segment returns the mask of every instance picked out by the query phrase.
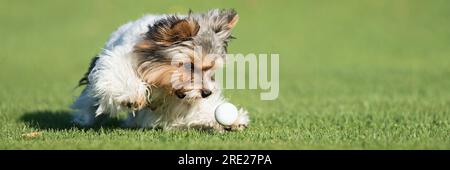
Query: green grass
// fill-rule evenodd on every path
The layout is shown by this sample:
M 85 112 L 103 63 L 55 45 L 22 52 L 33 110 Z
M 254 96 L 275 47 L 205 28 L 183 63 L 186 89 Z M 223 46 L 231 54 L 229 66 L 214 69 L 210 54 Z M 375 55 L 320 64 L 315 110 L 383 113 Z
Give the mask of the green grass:
M 418 0 L 314 1 L 287 1 L 282 3 L 273 1 L 156 1 L 55 1 L 44 0 L 26 1 L 0 0 L 0 148 L 5 149 L 450 149 L 450 2 L 444 0 L 422 1 Z M 80 89 L 73 90 L 77 81 L 87 68 L 91 57 L 99 51 L 110 33 L 120 25 L 148 13 L 160 13 L 185 12 L 190 8 L 197 12 L 217 7 L 235 8 L 240 15 L 240 21 L 235 29 L 236 40 L 230 46 L 230 53 L 280 53 L 280 94 L 278 99 L 273 101 L 259 101 L 259 90 L 227 90 L 226 95 L 232 102 L 247 108 L 251 115 L 250 128 L 241 132 L 214 134 L 198 131 L 167 131 L 122 129 L 117 126 L 118 120 L 111 121 L 103 127 L 82 129 L 71 126 L 68 107 L 79 93 Z M 21 135 L 32 132 L 42 132 L 40 136 L 28 139 Z

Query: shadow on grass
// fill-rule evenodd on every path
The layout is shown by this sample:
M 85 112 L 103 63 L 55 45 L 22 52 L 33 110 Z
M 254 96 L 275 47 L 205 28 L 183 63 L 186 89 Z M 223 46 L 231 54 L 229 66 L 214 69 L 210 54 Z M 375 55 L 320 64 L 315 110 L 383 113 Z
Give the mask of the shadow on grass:
M 97 123 L 91 127 L 84 127 L 78 126 L 71 122 L 71 116 L 69 111 L 50 111 L 45 110 L 41 111 L 37 111 L 24 113 L 20 120 L 25 123 L 29 126 L 37 129 L 46 130 L 57 130 L 74 129 L 72 128 L 79 129 L 91 129 L 95 130 L 104 129 L 112 129 L 121 128 L 121 123 L 118 119 L 112 118 L 104 119 L 106 118 L 100 118 L 101 120 Z
M 27 126 L 38 129 L 43 130 L 66 130 L 70 129 L 89 130 L 94 130 L 96 131 L 102 129 L 112 130 L 113 129 L 125 129 L 144 130 L 148 130 L 163 131 L 159 128 L 147 128 L 149 129 L 135 128 L 124 127 L 120 125 L 122 125 L 122 121 L 117 118 L 110 118 L 106 115 L 101 116 L 94 122 L 96 122 L 93 126 L 89 127 L 78 126 L 72 122 L 72 117 L 69 111 L 52 111 L 45 110 L 41 111 L 27 112 L 21 116 L 20 121 L 24 122 Z M 212 129 L 192 129 L 195 130 L 205 132 L 210 134 L 214 134 L 216 132 Z

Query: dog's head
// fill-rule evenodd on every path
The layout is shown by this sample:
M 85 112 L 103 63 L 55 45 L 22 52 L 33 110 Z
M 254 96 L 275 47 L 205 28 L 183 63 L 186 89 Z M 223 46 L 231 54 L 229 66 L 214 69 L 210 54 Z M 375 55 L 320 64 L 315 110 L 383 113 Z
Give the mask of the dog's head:
M 181 17 L 174 15 L 168 16 L 155 22 L 154 24 L 149 26 L 149 30 L 143 40 L 135 46 L 135 51 L 138 55 L 137 66 L 137 72 L 149 85 L 164 89 L 169 94 L 188 101 L 209 97 L 216 89 L 216 84 L 213 78 L 215 70 L 223 65 L 224 58 L 227 51 L 227 45 L 231 38 L 231 31 L 238 21 L 238 14 L 233 10 L 220 10 L 216 9 L 203 13 L 194 14 L 190 12 L 187 16 Z

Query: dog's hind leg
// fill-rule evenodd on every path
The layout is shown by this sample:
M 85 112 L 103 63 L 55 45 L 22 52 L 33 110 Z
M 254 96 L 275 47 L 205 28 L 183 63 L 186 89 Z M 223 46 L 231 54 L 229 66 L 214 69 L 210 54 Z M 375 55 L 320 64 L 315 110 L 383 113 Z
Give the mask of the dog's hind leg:
M 75 110 L 76 111 L 72 113 L 72 122 L 82 126 L 90 126 L 94 124 L 95 120 L 95 112 L 97 109 L 96 103 L 96 99 L 93 97 L 89 96 L 89 87 L 86 87 L 78 98 L 75 102 L 75 103 L 71 105 L 71 108 Z

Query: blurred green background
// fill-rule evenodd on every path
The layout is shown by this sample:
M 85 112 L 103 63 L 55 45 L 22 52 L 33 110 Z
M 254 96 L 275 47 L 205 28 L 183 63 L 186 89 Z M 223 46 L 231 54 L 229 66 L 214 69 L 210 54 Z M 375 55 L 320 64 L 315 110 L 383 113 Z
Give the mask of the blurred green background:
M 263 0 L 231 1 L 161 1 L 81 0 L 77 1 L 37 0 L 0 0 L 0 148 L 7 149 L 450 149 L 450 0 L 365 0 L 267 1 Z M 118 121 L 113 121 L 108 126 L 89 129 L 76 128 L 69 123 L 68 108 L 81 89 L 74 89 L 80 77 L 86 70 L 91 57 L 98 53 L 112 31 L 125 22 L 136 19 L 147 13 L 186 13 L 190 9 L 197 11 L 205 11 L 212 8 L 235 8 L 241 18 L 233 33 L 238 38 L 230 44 L 229 53 L 280 53 L 280 94 L 278 99 L 273 101 L 259 101 L 259 90 L 227 90 L 226 95 L 232 102 L 247 108 L 252 116 L 250 128 L 241 132 L 214 134 L 192 130 L 182 131 L 131 130 L 117 127 Z M 36 136 L 28 137 L 30 132 L 38 132 Z

